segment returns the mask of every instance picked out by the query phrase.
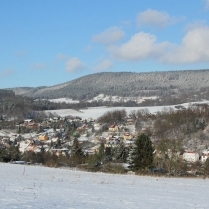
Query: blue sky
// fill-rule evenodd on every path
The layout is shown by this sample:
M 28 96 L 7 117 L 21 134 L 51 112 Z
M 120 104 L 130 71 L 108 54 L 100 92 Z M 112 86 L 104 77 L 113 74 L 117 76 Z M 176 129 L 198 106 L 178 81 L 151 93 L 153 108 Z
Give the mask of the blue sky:
M 88 74 L 107 71 L 114 72 L 122 71 L 141 72 L 199 69 L 209 69 L 209 0 L 156 0 L 68 0 L 0 0 L 0 88 L 19 87 L 24 87 L 49 86 L 63 83 Z

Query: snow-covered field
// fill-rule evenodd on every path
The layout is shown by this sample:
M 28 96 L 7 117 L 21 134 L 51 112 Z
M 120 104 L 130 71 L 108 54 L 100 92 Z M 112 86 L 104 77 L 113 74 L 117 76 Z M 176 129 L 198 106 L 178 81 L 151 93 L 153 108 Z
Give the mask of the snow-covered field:
M 44 111 L 47 112 L 45 113 L 50 112 L 55 113 L 62 117 L 68 116 L 69 115 L 74 116 L 78 116 L 82 118 L 91 118 L 95 119 L 101 116 L 106 112 L 108 111 L 119 110 L 125 109 L 126 110 L 128 114 L 132 111 L 134 110 L 136 111 L 142 109 L 148 109 L 150 113 L 156 113 L 162 111 L 166 109 L 172 108 L 176 109 L 175 108 L 176 105 L 170 105 L 168 106 L 159 106 L 141 107 L 97 107 L 85 109 L 81 109 L 80 111 L 76 111 L 71 109 L 65 109 Z M 190 105 L 198 103 L 208 103 L 208 101 L 203 101 L 199 102 L 187 103 L 182 104 L 180 104 L 186 108 L 188 108 Z
M 24 165 L 4 164 L 0 162 L 0 209 L 21 208 L 38 208 L 36 209 L 47 208 L 75 209 L 79 208 L 90 209 L 96 208 L 103 209 L 135 209 L 139 208 L 144 209 L 166 209 L 170 208 L 179 209 L 183 209 L 187 208 L 194 209 L 205 209 L 209 207 L 208 195 L 209 193 L 209 179 L 196 179 L 156 177 L 150 177 L 127 175 L 117 175 L 97 173 L 90 173 L 73 170 Z
M 50 102 L 61 103 L 63 102 L 72 104 L 75 103 L 79 103 L 79 101 L 77 100 L 73 100 L 69 98 L 61 98 L 57 99 L 49 99 Z
M 124 97 L 114 96 L 110 96 L 102 94 L 99 94 L 99 95 L 91 99 L 88 99 L 87 102 L 100 101 L 106 102 L 109 101 L 114 102 L 118 102 L 122 101 L 126 102 L 130 100 L 134 100 L 138 103 L 142 103 L 144 101 L 148 99 L 150 100 L 154 100 L 157 99 L 157 96 L 147 97 Z M 49 99 L 49 101 L 57 103 L 61 103 L 64 102 L 72 104 L 73 103 L 79 103 L 79 100 L 74 100 L 70 98 L 60 98 L 56 99 Z

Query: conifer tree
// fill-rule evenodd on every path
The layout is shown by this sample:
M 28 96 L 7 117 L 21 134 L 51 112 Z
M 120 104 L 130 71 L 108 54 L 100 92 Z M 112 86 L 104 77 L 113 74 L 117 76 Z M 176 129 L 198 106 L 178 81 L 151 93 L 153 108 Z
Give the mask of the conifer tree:
M 207 175 L 208 177 L 209 173 L 209 159 L 208 157 L 205 163 L 204 168 L 205 175 Z
M 131 154 L 130 152 L 129 158 L 132 163 L 132 169 L 136 171 L 151 167 L 153 163 L 153 153 L 154 149 L 152 145 L 152 143 L 150 139 L 147 135 L 143 134 L 139 135 L 135 142 L 135 143 L 132 148 L 131 150 L 130 148 Z
M 98 155 L 97 153 L 98 162 L 102 163 L 104 161 L 105 157 L 105 148 L 104 143 L 100 143 L 102 144 L 100 145 Z
M 82 148 L 79 143 L 77 138 L 75 138 L 73 142 L 72 151 L 72 155 L 75 156 L 80 157 L 78 156 L 83 156 L 84 153 L 83 152 Z
M 81 146 L 79 143 L 78 139 L 76 137 L 73 142 L 72 148 L 71 151 L 71 158 L 72 162 L 70 163 L 73 163 L 75 165 L 82 164 L 84 162 L 85 156 Z
M 111 161 L 112 159 L 112 147 L 109 147 L 109 146 L 105 148 L 105 158 L 107 161 Z
M 125 161 L 125 160 L 127 156 L 127 155 L 124 143 L 122 143 L 118 144 L 118 145 L 114 150 L 114 152 L 113 156 L 116 160 Z

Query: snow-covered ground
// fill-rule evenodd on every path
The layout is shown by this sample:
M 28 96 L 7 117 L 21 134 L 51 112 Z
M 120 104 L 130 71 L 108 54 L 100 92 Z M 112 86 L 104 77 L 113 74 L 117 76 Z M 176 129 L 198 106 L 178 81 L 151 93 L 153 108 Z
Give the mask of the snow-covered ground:
M 86 100 L 89 102 L 98 101 L 109 102 L 107 101 L 116 102 L 122 102 L 120 101 L 126 102 L 130 100 L 136 101 L 138 103 L 142 103 L 144 101 L 149 100 L 153 100 L 157 99 L 157 96 L 143 97 L 127 97 L 113 96 L 101 94 L 99 94 L 99 95 L 90 100 Z
M 147 97 L 127 97 L 113 96 L 101 94 L 99 94 L 99 95 L 91 99 L 86 100 L 89 102 L 98 101 L 108 102 L 106 101 L 116 102 L 120 102 L 122 101 L 126 102 L 130 100 L 133 100 L 137 102 L 138 103 L 142 103 L 144 101 L 150 99 L 148 100 L 153 100 L 157 99 L 157 96 Z M 70 98 L 59 98 L 57 99 L 49 99 L 49 101 L 57 103 L 63 103 L 61 102 L 72 103 L 79 103 L 79 100 L 74 100 Z
M 49 99 L 50 102 L 61 103 L 63 102 L 72 104 L 75 103 L 79 103 L 79 101 L 78 100 L 74 100 L 69 98 L 60 98 L 56 99 Z
M 45 111 L 46 113 L 49 112 L 55 113 L 59 115 L 60 116 L 64 117 L 69 115 L 74 116 L 78 116 L 82 118 L 91 118 L 95 119 L 101 116 L 106 112 L 108 111 L 119 110 L 125 109 L 126 110 L 128 114 L 132 111 L 134 110 L 136 111 L 142 109 L 148 109 L 150 113 L 155 113 L 171 108 L 175 108 L 176 105 L 170 105 L 168 106 L 159 106 L 141 107 L 97 107 L 85 109 L 81 109 L 80 111 L 76 111 L 71 109 L 63 109 L 50 111 Z M 208 103 L 208 101 L 203 101 L 199 102 L 187 103 L 182 104 L 180 104 L 186 108 L 188 108 L 190 105 L 198 103 Z
M 194 209 L 205 209 L 209 207 L 208 195 L 209 193 L 209 179 L 191 179 L 181 178 L 151 177 L 127 175 L 117 175 L 97 173 L 90 173 L 73 170 L 24 165 L 4 164 L 0 163 L 0 209 L 25 208 L 35 208 L 39 209 L 43 208 L 78 209 L 108 209 L 134 209 L 138 208 L 147 209 L 154 209 L 158 208 L 163 209 L 173 208 L 178 209 L 183 209 L 187 208 Z

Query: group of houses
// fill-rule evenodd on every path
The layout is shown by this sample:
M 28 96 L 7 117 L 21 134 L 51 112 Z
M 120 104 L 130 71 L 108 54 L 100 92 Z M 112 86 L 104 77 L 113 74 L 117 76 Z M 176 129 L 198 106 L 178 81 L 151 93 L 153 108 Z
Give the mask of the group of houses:
M 205 149 L 203 150 L 199 153 L 195 151 L 189 151 L 185 150 L 183 153 L 179 152 L 176 152 L 171 149 L 168 149 L 163 155 L 161 151 L 158 151 L 160 150 L 153 152 L 160 158 L 162 158 L 164 155 L 165 153 L 168 157 L 169 158 L 179 159 L 183 160 L 188 163 L 194 163 L 199 162 L 203 164 L 204 164 L 209 156 L 209 149 Z
M 98 132 L 101 128 L 103 124 L 99 124 L 99 123 L 92 119 L 70 118 L 54 117 L 52 118 L 47 118 L 40 122 L 30 119 L 26 119 L 21 123 L 16 125 L 16 130 L 11 132 L 4 133 L 0 131 L 0 144 L 5 146 L 9 146 L 16 143 L 18 146 L 21 153 L 28 151 L 36 152 L 47 151 L 52 152 L 59 156 L 60 155 L 70 154 L 73 143 L 74 138 L 77 138 L 82 147 L 85 152 L 89 154 L 93 154 L 98 151 L 102 141 L 106 147 L 116 147 L 122 143 L 126 146 L 130 146 L 133 142 L 136 135 L 134 126 L 131 120 L 127 118 L 127 123 L 121 124 L 114 124 L 109 126 L 108 129 L 98 134 Z M 69 138 L 67 135 L 67 127 L 69 126 L 73 127 L 73 132 Z M 20 134 L 21 130 L 26 130 L 26 133 L 21 133 Z
M 184 152 L 183 157 L 183 158 L 185 161 L 193 163 L 196 162 L 201 161 L 199 162 L 205 163 L 207 159 L 209 156 L 209 150 L 207 149 L 205 149 L 205 151 L 204 149 L 200 155 L 198 152 Z
M 16 131 L 8 132 L 0 131 L 0 144 L 7 147 L 16 142 L 19 146 L 19 150 L 22 154 L 27 151 L 37 152 L 46 151 L 52 152 L 58 156 L 63 155 L 67 153 L 70 154 L 73 143 L 74 138 L 76 137 L 81 145 L 85 153 L 92 154 L 97 153 L 102 142 L 105 147 L 112 147 L 114 148 L 122 144 L 126 147 L 131 147 L 135 140 L 138 134 L 135 129 L 134 122 L 131 118 L 127 118 L 126 122 L 118 124 L 113 124 L 109 126 L 107 130 L 100 131 L 103 125 L 92 119 L 70 118 L 55 117 L 51 118 L 48 118 L 40 122 L 37 122 L 31 119 L 25 119 L 23 123 L 16 125 Z M 180 156 L 183 160 L 189 163 L 201 162 L 204 163 L 209 156 L 209 150 L 202 150 L 201 152 L 191 151 L 186 151 L 183 153 L 175 153 Z M 66 124 L 74 127 L 74 131 L 71 137 L 67 137 Z M 28 132 L 26 133 L 18 133 L 22 127 L 27 128 Z M 171 156 L 173 155 L 172 151 L 168 149 L 168 155 Z

